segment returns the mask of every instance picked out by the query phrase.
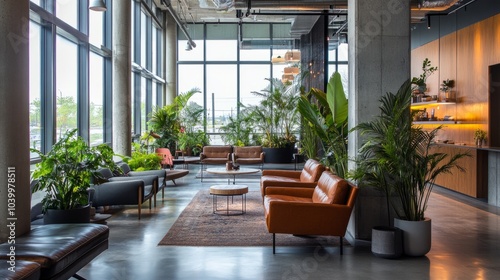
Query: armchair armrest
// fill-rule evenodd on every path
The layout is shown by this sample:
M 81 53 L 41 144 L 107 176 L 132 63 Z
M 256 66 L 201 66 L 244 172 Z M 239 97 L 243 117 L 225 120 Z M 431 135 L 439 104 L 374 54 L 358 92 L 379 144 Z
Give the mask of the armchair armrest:
M 131 177 L 144 176 L 148 176 L 153 175 L 151 176 L 165 177 L 166 175 L 166 170 L 162 170 L 155 170 L 137 171 L 131 171 L 127 174 Z
M 109 182 L 126 181 L 133 181 L 140 180 L 144 182 L 144 185 L 156 185 L 154 184 L 158 182 L 158 176 L 154 175 L 147 175 L 143 176 L 139 176 L 121 177 L 113 177 L 109 179 Z
M 262 172 L 262 176 L 269 175 L 274 176 L 278 176 L 294 178 L 300 178 L 301 172 L 303 171 L 287 170 L 263 170 Z
M 263 162 L 265 157 L 265 152 L 261 152 L 260 154 L 260 158 Z
M 98 185 L 91 186 L 89 192 L 93 193 L 91 200 L 92 206 L 124 205 L 136 205 L 139 201 L 139 193 L 143 193 L 144 186 L 144 182 L 141 180 L 132 180 L 128 180 L 122 181 L 109 182 Z
M 345 205 L 284 201 L 271 201 L 267 210 L 268 214 L 267 220 L 269 232 L 274 233 L 312 234 L 317 235 L 331 235 L 344 236 L 351 213 L 352 209 Z M 293 223 L 289 222 L 291 217 L 293 217 Z
M 200 154 L 200 160 L 202 160 L 206 158 L 206 156 L 203 152 L 201 153 Z

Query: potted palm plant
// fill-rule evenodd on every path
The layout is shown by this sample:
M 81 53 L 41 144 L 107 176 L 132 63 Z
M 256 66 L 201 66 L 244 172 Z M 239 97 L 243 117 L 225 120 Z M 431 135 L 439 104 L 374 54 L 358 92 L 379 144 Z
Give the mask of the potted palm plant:
M 300 93 L 300 79 L 294 79 L 293 83 L 288 82 L 284 82 L 279 79 L 274 78 L 272 79 L 267 79 L 269 82 L 269 86 L 261 91 L 252 93 L 262 98 L 260 104 L 257 105 L 243 106 L 247 113 L 248 118 L 255 131 L 262 132 L 263 136 L 260 142 L 266 155 L 265 161 L 269 163 L 284 163 L 291 162 L 293 155 L 296 138 L 295 133 L 298 129 L 299 125 L 299 120 L 297 108 L 297 104 Z
M 381 115 L 368 122 L 359 124 L 356 128 L 366 141 L 359 151 L 358 167 L 355 173 L 362 183 L 382 190 L 387 198 L 387 203 L 391 205 L 397 216 L 393 224 L 404 232 L 404 254 L 411 256 L 423 256 L 431 249 L 431 219 L 425 216 L 425 212 L 432 189 L 437 176 L 444 173 L 450 173 L 454 169 L 465 171 L 459 164 L 459 160 L 469 155 L 461 153 L 451 156 L 441 153 L 433 148 L 436 135 L 441 128 L 440 126 L 431 130 L 425 130 L 421 127 L 412 125 L 412 118 L 410 110 L 412 92 L 411 87 L 411 81 L 407 80 L 400 88 L 396 94 L 388 93 L 381 99 Z M 413 227 L 422 229 L 418 234 L 409 230 Z
M 46 155 L 36 149 L 29 149 L 40 156 L 41 161 L 37 164 L 32 176 L 35 183 L 33 192 L 41 191 L 45 192 L 45 196 L 42 201 L 42 205 L 44 214 L 44 223 L 65 223 L 90 222 L 90 209 L 87 190 L 91 182 L 91 178 L 97 178 L 101 175 L 95 171 L 100 167 L 106 167 L 117 172 L 119 169 L 113 161 L 113 150 L 108 145 L 102 144 L 91 148 L 81 137 L 75 135 L 78 130 L 74 129 L 64 134 L 62 138 L 54 144 L 51 150 Z

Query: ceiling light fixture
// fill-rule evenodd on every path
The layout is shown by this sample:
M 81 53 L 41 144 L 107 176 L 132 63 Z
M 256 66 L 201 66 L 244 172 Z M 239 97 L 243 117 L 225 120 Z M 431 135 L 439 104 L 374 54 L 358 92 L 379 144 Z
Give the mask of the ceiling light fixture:
M 192 46 L 188 40 L 185 50 L 187 51 L 191 51 L 193 49 Z
M 105 11 L 107 10 L 106 3 L 105 5 L 104 0 L 91 0 L 89 3 L 89 9 L 95 11 Z

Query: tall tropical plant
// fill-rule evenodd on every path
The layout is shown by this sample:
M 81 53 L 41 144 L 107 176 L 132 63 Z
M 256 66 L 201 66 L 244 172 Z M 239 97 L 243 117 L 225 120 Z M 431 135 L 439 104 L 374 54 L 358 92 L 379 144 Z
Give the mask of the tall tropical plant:
M 340 74 L 336 72 L 331 77 L 328 84 L 326 93 L 313 87 L 307 95 L 301 95 L 298 105 L 298 110 L 309 126 L 313 127 L 315 132 L 321 140 L 322 147 L 325 154 L 323 161 L 335 171 L 337 175 L 344 178 L 347 174 L 348 166 L 347 139 L 348 131 L 347 127 L 348 107 L 348 102 L 343 87 Z M 311 101 L 313 96 L 316 102 Z
M 294 132 L 297 130 L 299 123 L 297 108 L 297 102 L 300 94 L 300 78 L 295 79 L 293 83 L 286 82 L 284 83 L 277 78 L 267 79 L 269 82 L 269 86 L 259 92 L 251 92 L 255 95 L 262 98 L 260 104 L 256 105 L 242 106 L 249 112 L 249 116 L 256 131 L 262 131 L 264 134 L 262 142 L 263 146 L 272 148 L 283 147 L 296 141 Z
M 387 198 L 387 203 L 391 205 L 400 219 L 414 221 L 419 221 L 424 219 L 429 197 L 436 179 L 440 174 L 449 173 L 455 168 L 461 171 L 465 171 L 459 164 L 459 159 L 470 155 L 462 153 L 451 156 L 433 150 L 433 144 L 436 136 L 441 126 L 431 130 L 425 130 L 420 126 L 412 126 L 412 117 L 410 110 L 412 92 L 411 81 L 407 80 L 395 94 L 389 92 L 381 98 L 381 115 L 368 122 L 359 124 L 355 129 L 359 131 L 365 142 L 359 151 L 358 167 L 354 173 L 354 177 L 359 180 L 361 184 L 372 186 L 384 192 Z M 393 193 L 398 200 L 394 202 L 389 198 Z
M 151 115 L 148 123 L 151 130 L 160 136 L 155 142 L 158 147 L 165 147 L 170 149 L 172 153 L 174 153 L 179 134 L 181 127 L 181 118 L 180 116 L 183 108 L 188 104 L 188 100 L 196 93 L 200 92 L 199 88 L 194 88 L 175 97 L 173 103 L 160 108 L 155 108 Z

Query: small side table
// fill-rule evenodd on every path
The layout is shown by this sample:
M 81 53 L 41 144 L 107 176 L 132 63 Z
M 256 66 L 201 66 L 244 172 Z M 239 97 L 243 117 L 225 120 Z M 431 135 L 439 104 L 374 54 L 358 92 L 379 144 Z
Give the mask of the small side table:
M 210 193 L 213 197 L 213 213 L 216 214 L 224 215 L 228 216 L 233 215 L 241 215 L 246 213 L 246 195 L 248 192 L 248 187 L 245 185 L 231 185 L 214 185 L 210 187 Z M 230 196 L 233 204 L 235 195 L 238 195 L 242 197 L 242 206 L 241 210 L 229 209 L 229 198 Z M 217 201 L 217 196 L 226 196 L 226 209 L 219 210 L 217 207 L 218 206 Z

